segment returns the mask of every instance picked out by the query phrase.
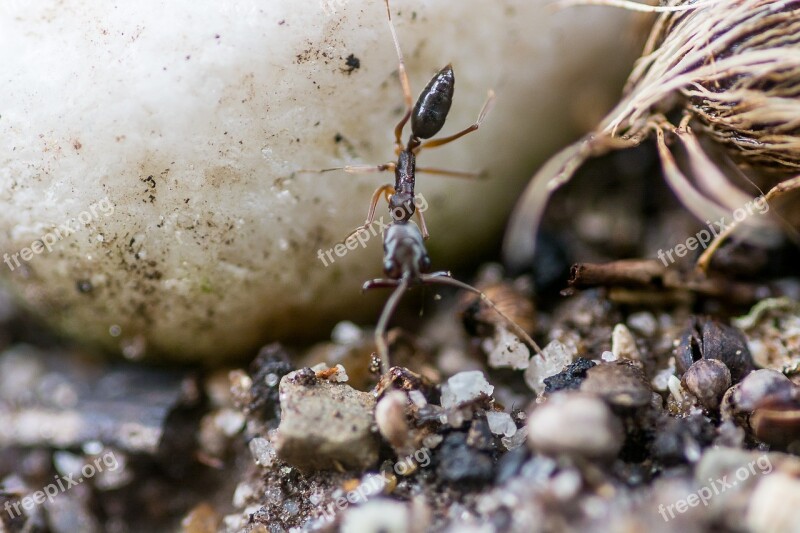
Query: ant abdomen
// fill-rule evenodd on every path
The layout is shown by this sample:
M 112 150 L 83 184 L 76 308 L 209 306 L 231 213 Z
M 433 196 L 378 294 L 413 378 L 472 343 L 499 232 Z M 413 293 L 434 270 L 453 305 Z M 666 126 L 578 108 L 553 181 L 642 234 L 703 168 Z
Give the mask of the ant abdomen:
M 411 124 L 412 136 L 422 139 L 429 139 L 438 133 L 444 125 L 448 113 L 450 109 L 454 92 L 454 73 L 452 67 L 449 63 L 433 77 L 421 93 L 413 109 L 411 117 Z

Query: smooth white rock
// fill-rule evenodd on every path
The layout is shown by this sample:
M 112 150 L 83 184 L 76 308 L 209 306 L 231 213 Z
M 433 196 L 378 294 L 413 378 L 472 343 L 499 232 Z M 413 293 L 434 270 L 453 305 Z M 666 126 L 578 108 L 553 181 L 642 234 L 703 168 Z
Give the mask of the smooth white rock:
M 494 386 L 490 385 L 480 370 L 461 372 L 449 378 L 446 383 L 441 386 L 441 404 L 443 408 L 450 409 L 477 399 L 483 395 L 487 396 L 491 396 L 494 390 Z
M 490 431 L 494 434 L 512 438 L 517 431 L 517 428 L 510 414 L 500 411 L 487 411 L 486 415 L 487 421 Z
M 176 0 L 166 3 L 150 0 L 113 4 L 84 0 L 7 1 L 0 3 L 0 56 L 5 82 L 0 89 L 0 253 L 8 253 L 13 270 L 0 264 L 2 275 L 27 304 L 69 335 L 99 344 L 137 359 L 146 355 L 210 361 L 245 355 L 266 340 L 327 335 L 327 328 L 340 319 L 373 322 L 384 295 L 361 296 L 360 283 L 380 274 L 381 242 L 377 236 L 325 267 L 318 257 L 364 220 L 371 192 L 391 175 L 293 174 L 297 169 L 386 162 L 392 158 L 393 127 L 403 110 L 395 57 L 382 2 L 362 0 Z M 615 101 L 625 74 L 638 51 L 631 15 L 621 10 L 583 6 L 553 14 L 544 8 L 551 0 L 450 1 L 398 0 L 392 5 L 415 96 L 436 70 L 453 61 L 457 94 L 443 134 L 453 133 L 474 121 L 489 88 L 497 90 L 497 104 L 482 129 L 457 143 L 419 155 L 419 165 L 487 172 L 488 179 L 473 181 L 419 175 L 418 189 L 429 205 L 426 217 L 432 236 L 428 244 L 435 268 L 452 269 L 463 258 L 496 242 L 510 208 L 538 162 L 594 124 Z M 66 224 L 73 230 L 28 259 L 11 257 Z M 361 64 L 348 72 L 347 59 L 352 54 Z
M 544 380 L 563 371 L 566 366 L 572 363 L 576 353 L 573 347 L 564 344 L 558 341 L 552 341 L 543 348 L 544 357 L 539 356 L 535 356 L 530 359 L 530 364 L 524 373 L 524 378 L 527 385 L 539 395 L 543 393 L 546 387 Z

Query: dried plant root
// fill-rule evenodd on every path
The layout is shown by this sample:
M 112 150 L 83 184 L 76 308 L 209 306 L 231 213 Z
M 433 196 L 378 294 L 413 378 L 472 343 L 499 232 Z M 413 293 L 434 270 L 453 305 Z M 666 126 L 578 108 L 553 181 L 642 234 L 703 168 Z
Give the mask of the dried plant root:
M 687 0 L 671 0 L 656 10 L 649 6 L 636 10 L 662 12 L 654 25 L 642 55 L 628 79 L 623 98 L 593 133 L 557 154 L 535 175 L 514 211 L 504 244 L 504 255 L 509 265 L 520 268 L 531 261 L 534 251 L 535 236 L 549 198 L 557 188 L 565 184 L 587 159 L 615 149 L 635 146 L 655 132 L 665 178 L 689 211 L 700 220 L 723 216 L 752 199 L 754 194 L 739 190 L 704 151 L 697 137 L 698 133 L 725 147 L 722 163 L 732 167 L 738 161 L 754 169 L 794 175 L 800 167 L 800 0 L 737 0 L 694 2 Z M 690 179 L 679 167 L 664 136 L 677 138 L 686 156 Z M 627 0 L 566 0 L 558 5 L 593 4 L 633 8 Z M 764 217 L 750 217 L 738 225 L 765 230 L 774 220 Z M 667 112 L 683 108 L 682 123 L 677 127 L 663 118 Z
M 706 272 L 715 253 L 728 237 L 741 228 L 735 220 L 730 225 L 715 238 L 697 260 L 696 266 L 701 272 Z M 794 190 L 800 190 L 800 175 L 793 178 L 783 181 L 771 189 L 764 195 L 764 199 L 768 202 Z

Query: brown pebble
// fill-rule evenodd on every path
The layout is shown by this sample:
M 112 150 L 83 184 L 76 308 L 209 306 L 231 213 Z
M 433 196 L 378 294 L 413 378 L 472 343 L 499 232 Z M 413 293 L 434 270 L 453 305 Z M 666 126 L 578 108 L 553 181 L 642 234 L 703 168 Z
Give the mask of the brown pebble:
M 378 402 L 375 411 L 376 424 L 381 435 L 392 447 L 399 456 L 414 450 L 411 446 L 411 432 L 406 415 L 406 408 L 408 401 L 406 394 L 398 390 L 388 391 Z
M 709 318 L 695 317 L 681 335 L 675 354 L 676 367 L 681 374 L 685 373 L 694 362 L 703 359 L 714 359 L 722 361 L 730 370 L 732 382 L 737 383 L 753 369 L 753 362 L 743 334 L 736 328 L 723 324 L 716 320 Z
M 716 410 L 719 406 L 720 399 L 731 385 L 731 373 L 727 366 L 721 361 L 714 359 L 702 359 L 692 364 L 682 377 L 682 383 L 690 393 L 697 397 L 701 405 L 710 410 Z
M 750 427 L 755 437 L 775 447 L 791 450 L 794 454 L 800 451 L 800 394 L 795 394 L 795 398 L 787 398 L 777 395 L 769 396 L 763 400 L 759 406 L 755 409 L 750 418 Z
M 580 388 L 582 392 L 596 394 L 612 405 L 619 407 L 641 407 L 649 404 L 652 396 L 652 389 L 642 370 L 631 361 L 623 360 L 614 362 L 598 364 L 588 370 Z
M 181 531 L 184 533 L 215 533 L 218 529 L 220 518 L 212 506 L 206 502 L 202 502 L 193 508 L 181 521 Z

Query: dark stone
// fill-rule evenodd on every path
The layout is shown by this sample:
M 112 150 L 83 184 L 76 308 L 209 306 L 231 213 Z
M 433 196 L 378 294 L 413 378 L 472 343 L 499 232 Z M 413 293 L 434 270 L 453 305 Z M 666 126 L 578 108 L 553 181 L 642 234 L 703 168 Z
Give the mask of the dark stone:
M 600 396 L 607 402 L 615 407 L 630 408 L 642 407 L 650 404 L 652 393 L 651 387 L 642 370 L 631 362 L 622 360 L 608 363 L 603 363 L 587 370 L 585 379 L 580 386 L 581 391 L 588 392 Z
M 254 361 L 250 364 L 250 372 L 253 385 L 251 390 L 252 400 L 246 409 L 251 413 L 256 413 L 263 416 L 265 420 L 278 420 L 280 416 L 280 410 L 278 384 L 283 376 L 294 370 L 287 353 L 279 343 L 273 343 L 263 347 Z M 269 385 L 267 378 L 271 373 L 278 378 L 271 380 L 275 385 Z M 314 372 L 307 368 L 314 379 Z
M 694 415 L 684 418 L 674 418 L 666 415 L 658 421 L 654 430 L 655 434 L 651 447 L 651 452 L 654 458 L 665 466 L 672 466 L 683 463 L 687 463 L 686 450 L 693 443 L 701 449 L 711 444 L 715 435 L 715 428 L 710 419 L 701 415 Z
M 468 432 L 466 441 L 467 445 L 473 448 L 484 451 L 491 451 L 496 449 L 496 440 L 494 434 L 490 431 L 488 423 L 485 419 L 474 419 Z
M 519 474 L 523 466 L 530 456 L 530 452 L 527 446 L 523 445 L 507 452 L 498 460 L 495 480 L 496 484 L 501 485 Z
M 494 465 L 492 459 L 487 455 L 468 446 L 466 433 L 456 432 L 448 435 L 438 449 L 438 460 L 437 473 L 442 480 L 452 483 L 483 484 L 491 480 L 494 474 Z
M 595 366 L 595 363 L 588 359 L 582 358 L 578 358 L 576 361 L 569 365 L 561 372 L 544 380 L 545 386 L 545 393 L 552 393 L 561 390 L 575 390 L 579 389 L 589 369 Z
M 741 331 L 736 328 L 720 323 L 714 320 L 706 320 L 702 327 L 703 351 L 703 357 L 709 359 L 716 359 L 722 361 L 730 369 L 732 381 L 738 382 L 753 369 L 754 365 L 744 336 Z
M 729 326 L 709 317 L 695 317 L 681 335 L 678 346 L 675 351 L 676 367 L 680 374 L 684 373 L 691 367 L 693 363 L 701 359 L 715 359 L 723 362 L 730 370 L 732 381 L 736 383 L 753 370 L 754 364 L 744 336 L 741 331 L 734 327 Z

